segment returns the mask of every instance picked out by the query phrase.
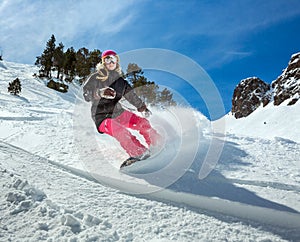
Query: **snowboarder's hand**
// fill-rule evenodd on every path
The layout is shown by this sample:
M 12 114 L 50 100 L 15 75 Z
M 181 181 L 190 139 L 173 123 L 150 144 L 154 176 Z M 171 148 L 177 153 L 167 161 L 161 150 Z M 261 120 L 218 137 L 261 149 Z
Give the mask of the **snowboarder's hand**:
M 105 88 L 104 95 L 114 97 L 115 95 L 115 91 L 113 89 L 109 88 L 107 88 L 106 90 Z
M 144 103 L 141 107 L 137 108 L 138 112 L 144 112 L 147 108 L 147 107 Z
M 138 111 L 142 113 L 144 117 L 148 118 L 152 113 L 151 112 L 146 106 L 144 103 L 140 108 L 137 109 Z
M 146 118 L 149 118 L 152 114 L 152 113 L 149 109 L 145 108 L 147 109 L 143 112 L 143 116 Z
M 113 89 L 109 87 L 107 88 L 103 88 L 99 90 L 99 93 L 102 98 L 110 99 L 114 99 L 116 95 L 116 91 Z

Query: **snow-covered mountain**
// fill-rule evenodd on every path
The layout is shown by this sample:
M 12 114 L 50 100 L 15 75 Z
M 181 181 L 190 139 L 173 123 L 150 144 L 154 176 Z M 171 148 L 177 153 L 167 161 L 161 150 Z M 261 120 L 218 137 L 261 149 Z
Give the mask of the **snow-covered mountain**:
M 272 83 L 272 87 L 274 90 L 274 105 L 279 105 L 287 100 L 289 100 L 290 101 L 286 104 L 288 105 L 292 105 L 298 101 L 300 97 L 300 53 L 293 54 L 289 62 L 288 66 L 278 78 Z
M 221 120 L 226 122 L 226 132 L 246 136 L 266 138 L 270 139 L 275 138 L 279 138 L 289 139 L 293 141 L 300 142 L 299 127 L 300 122 L 299 115 L 300 105 L 298 101 L 300 97 L 300 52 L 292 55 L 287 67 L 285 68 L 280 76 L 269 85 L 257 77 L 253 77 L 242 80 L 235 88 L 232 100 L 232 111 L 221 119 Z
M 270 84 L 266 83 L 260 79 L 256 77 L 252 77 L 242 80 L 236 87 L 233 94 L 232 101 L 232 108 L 231 113 L 237 118 L 241 118 L 246 117 L 256 110 L 258 107 L 262 106 L 264 107 L 269 104 L 277 106 L 280 105 L 293 105 L 299 100 L 300 96 L 300 52 L 292 55 L 287 67 L 285 68 L 280 76 Z
M 222 119 L 211 123 L 201 114 L 189 109 L 177 108 L 163 111 L 154 109 L 150 121 L 166 136 L 174 139 L 166 145 L 168 153 L 174 155 L 174 162 L 170 164 L 167 159 L 154 159 L 153 163 L 140 168 L 140 173 L 123 174 L 119 172 L 118 167 L 125 155 L 116 142 L 109 137 L 97 134 L 89 115 L 89 104 L 81 101 L 80 87 L 70 84 L 68 93 L 60 93 L 46 87 L 46 83 L 32 76 L 38 71 L 34 66 L 0 61 L 0 183 L 2 190 L 0 197 L 0 241 L 168 241 L 172 240 L 183 241 L 298 241 L 300 237 L 300 142 L 299 127 L 300 121 L 299 102 L 288 106 L 283 103 L 276 107 L 270 103 L 266 107 L 261 106 L 246 118 L 236 119 L 230 113 Z M 215 147 L 222 150 L 215 162 L 209 175 L 198 179 L 205 161 L 214 156 Z M 21 81 L 22 91 L 20 96 L 10 95 L 7 91 L 8 83 L 18 77 Z M 226 120 L 226 137 L 211 132 L 211 127 Z M 189 114 L 190 129 L 180 128 L 180 121 L 184 115 L 185 123 Z M 160 185 L 169 178 L 171 182 L 165 186 Z M 178 170 L 183 173 L 173 179 Z M 199 133 L 195 132 L 197 126 Z

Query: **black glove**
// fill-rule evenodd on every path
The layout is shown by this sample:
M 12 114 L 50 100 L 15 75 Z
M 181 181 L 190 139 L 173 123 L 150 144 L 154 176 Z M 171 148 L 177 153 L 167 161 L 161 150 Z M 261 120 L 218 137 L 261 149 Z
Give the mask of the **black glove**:
M 143 112 L 143 116 L 146 118 L 149 118 L 152 114 L 152 113 L 149 109 L 145 108 L 147 109 Z
M 142 113 L 144 117 L 148 118 L 152 113 L 147 107 L 144 103 L 140 108 L 137 109 L 137 110 Z
M 144 103 L 141 107 L 137 108 L 138 112 L 144 112 L 147 108 L 147 107 Z

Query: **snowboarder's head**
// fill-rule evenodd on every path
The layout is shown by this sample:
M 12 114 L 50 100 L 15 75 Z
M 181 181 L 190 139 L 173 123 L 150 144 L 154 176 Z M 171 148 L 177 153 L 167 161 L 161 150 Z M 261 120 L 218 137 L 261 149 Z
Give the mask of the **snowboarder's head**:
M 116 69 L 118 67 L 119 63 L 119 58 L 116 52 L 112 50 L 107 50 L 103 52 L 101 57 L 103 65 L 109 70 L 111 71 Z
M 115 51 L 111 50 L 107 50 L 103 52 L 101 56 L 101 62 L 97 64 L 96 69 L 98 73 L 98 77 L 96 77 L 102 81 L 103 81 L 107 80 L 110 73 L 116 72 L 120 77 L 122 74 L 122 73 L 120 65 L 120 61 L 119 57 Z
M 117 56 L 117 53 L 115 51 L 111 50 L 107 50 L 103 52 L 101 56 L 102 60 L 102 62 L 104 58 L 108 56 Z

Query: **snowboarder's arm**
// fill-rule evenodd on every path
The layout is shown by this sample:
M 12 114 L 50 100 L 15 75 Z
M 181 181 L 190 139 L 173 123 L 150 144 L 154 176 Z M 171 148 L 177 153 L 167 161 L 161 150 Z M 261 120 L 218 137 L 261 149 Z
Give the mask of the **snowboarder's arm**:
M 149 110 L 144 102 L 138 97 L 134 91 L 134 90 L 125 79 L 125 93 L 124 95 L 127 100 L 137 108 L 137 111 L 143 113 L 143 114 L 146 118 L 150 116 L 152 114 L 150 110 Z
M 140 99 L 134 91 L 134 90 L 126 80 L 124 80 L 125 84 L 125 89 L 124 96 L 130 103 L 136 107 L 138 111 L 146 108 L 146 106 L 144 102 Z
M 83 86 L 83 96 L 85 100 L 85 101 L 89 102 L 95 99 L 100 99 L 100 96 L 98 94 L 96 85 L 97 79 L 96 80 L 96 75 L 95 73 L 91 75 L 90 75 Z

